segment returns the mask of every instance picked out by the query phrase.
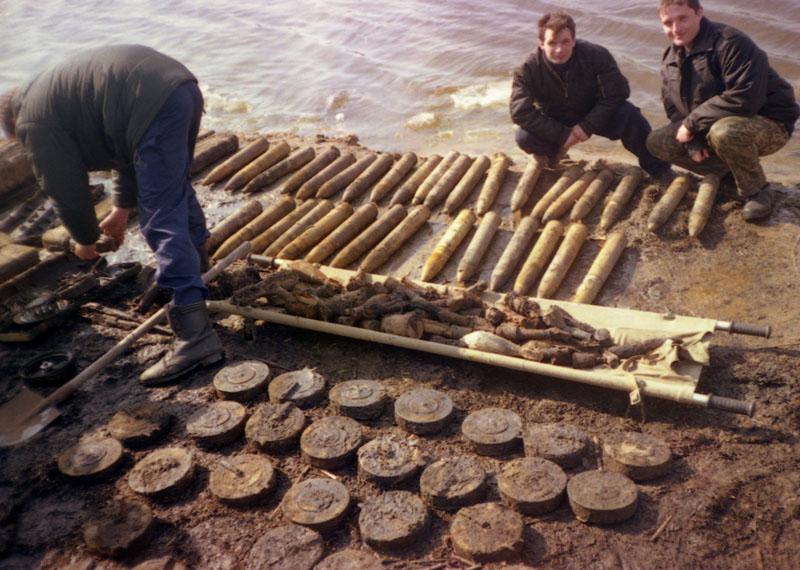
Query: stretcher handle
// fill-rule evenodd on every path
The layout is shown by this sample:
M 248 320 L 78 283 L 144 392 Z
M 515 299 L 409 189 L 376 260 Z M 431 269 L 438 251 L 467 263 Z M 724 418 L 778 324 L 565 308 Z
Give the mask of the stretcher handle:
M 708 401 L 708 408 L 745 415 L 752 417 L 755 410 L 755 403 L 720 396 L 710 395 Z
M 715 330 L 726 331 L 732 334 L 739 334 L 763 337 L 764 338 L 770 338 L 771 334 L 771 326 L 766 324 L 765 326 L 734 322 L 726 322 L 718 321 L 715 326 Z

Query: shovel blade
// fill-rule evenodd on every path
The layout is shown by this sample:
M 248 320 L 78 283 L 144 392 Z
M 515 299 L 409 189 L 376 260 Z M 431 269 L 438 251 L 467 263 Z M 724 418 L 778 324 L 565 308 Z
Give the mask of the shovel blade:
M 26 388 L 0 407 L 0 448 L 9 447 L 28 440 L 38 433 L 57 418 L 61 413 L 54 407 L 48 407 L 34 414 L 30 414 L 43 402 L 44 398 Z

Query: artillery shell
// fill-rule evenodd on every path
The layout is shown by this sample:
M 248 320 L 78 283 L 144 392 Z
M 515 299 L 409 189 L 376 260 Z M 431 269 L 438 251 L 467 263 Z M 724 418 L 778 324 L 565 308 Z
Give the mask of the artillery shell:
M 242 191 L 245 193 L 252 193 L 270 185 L 282 177 L 310 162 L 315 156 L 315 151 L 313 147 L 306 147 L 291 154 L 285 159 L 270 167 L 249 181 Z
M 525 527 L 522 516 L 518 513 L 498 503 L 488 502 L 461 509 L 454 517 L 450 526 L 450 533 L 454 549 L 460 555 L 472 561 L 481 563 L 486 562 L 507 561 L 519 558 L 524 544 L 524 533 Z
M 527 457 L 541 457 L 557 464 L 566 470 L 580 464 L 582 459 L 588 450 L 588 438 L 584 432 L 574 425 L 558 422 L 560 423 L 542 423 L 529 425 L 523 435 L 524 450 Z
M 338 147 L 333 146 L 324 151 L 323 153 L 318 155 L 310 162 L 289 178 L 282 186 L 280 191 L 283 195 L 292 193 L 334 161 L 340 154 Z
M 190 452 L 181 448 L 174 447 L 159 449 L 150 453 L 137 463 L 131 470 L 128 476 L 128 482 L 131 489 L 137 493 L 153 497 L 162 497 L 184 488 L 193 480 L 195 473 L 194 461 Z
M 267 256 L 275 256 L 287 245 L 300 235 L 307 229 L 320 220 L 335 207 L 329 200 L 320 200 L 312 209 L 287 230 L 276 239 L 265 249 L 263 254 Z
M 384 570 L 384 567 L 379 558 L 372 554 L 363 550 L 347 549 L 331 554 L 314 567 L 314 570 L 344 570 L 348 569 L 369 570 Z
M 280 143 L 270 148 L 238 171 L 227 183 L 224 188 L 226 191 L 232 191 L 240 188 L 250 182 L 254 177 L 263 172 L 281 160 L 289 155 L 290 149 L 289 144 L 282 140 Z
M 484 499 L 486 492 L 486 473 L 474 456 L 462 456 L 441 459 L 427 466 L 420 477 L 419 485 L 420 489 L 420 494 L 425 502 L 432 507 L 445 510 L 453 510 L 476 503 Z
M 476 204 L 476 213 L 481 216 L 488 212 L 491 208 L 493 204 L 505 178 L 511 163 L 510 159 L 505 154 L 499 153 L 493 157 L 491 166 L 487 175 Z
M 470 413 L 462 422 L 462 433 L 471 444 L 474 451 L 481 455 L 501 455 L 511 452 L 520 444 L 522 427 L 522 419 L 512 411 L 499 408 L 487 408 Z
M 324 554 L 325 545 L 320 534 L 314 530 L 298 525 L 290 524 L 266 532 L 253 546 L 249 554 L 246 567 L 250 569 L 265 568 L 284 569 L 311 570 Z
M 342 200 L 352 202 L 362 195 L 370 186 L 387 173 L 392 166 L 393 162 L 393 157 L 389 154 L 381 154 L 352 182 L 345 189 Z
M 374 222 L 365 229 L 337 254 L 330 263 L 330 267 L 339 268 L 348 266 L 374 245 L 380 241 L 395 228 L 400 221 L 405 217 L 407 213 L 405 207 L 401 204 L 395 204 L 387 210 Z
M 555 294 L 565 277 L 588 235 L 589 229 L 583 224 L 579 222 L 571 224 L 567 229 L 563 240 L 541 280 L 537 293 L 537 297 L 548 298 Z
M 305 256 L 305 260 L 312 263 L 322 263 L 336 251 L 340 249 L 361 231 L 377 217 L 378 209 L 374 202 L 369 202 L 361 206 L 346 220 L 329 234 Z
M 124 456 L 122 445 L 118 440 L 111 438 L 103 438 L 83 441 L 72 446 L 58 456 L 58 469 L 64 475 L 74 480 L 85 481 L 92 481 L 100 479 L 116 470 L 122 462 Z
M 624 234 L 620 232 L 613 232 L 608 235 L 602 248 L 595 259 L 573 298 L 573 302 L 580 303 L 592 303 L 607 279 L 623 252 L 626 245 L 626 239 Z
M 354 457 L 363 440 L 363 435 L 361 426 L 357 421 L 347 417 L 339 416 L 328 416 L 313 423 L 303 432 L 300 442 L 302 455 L 305 461 L 312 466 L 327 469 L 335 469 L 343 466 L 350 462 Z
M 416 495 L 408 491 L 388 491 L 368 499 L 364 502 L 359 515 L 359 528 L 362 539 L 368 546 L 380 551 L 390 551 L 402 549 L 417 543 L 422 539 L 430 527 L 431 521 L 429 511 L 421 499 Z
M 587 189 L 591 182 L 593 182 L 597 175 L 597 171 L 591 170 L 582 175 L 579 179 L 575 181 L 555 200 L 550 205 L 542 216 L 542 221 L 546 222 L 552 219 L 558 219 L 571 208 Z
M 190 176 L 193 177 L 214 163 L 236 151 L 239 147 L 238 137 L 233 134 L 227 134 L 225 135 L 217 135 L 201 140 L 197 141 L 195 152 L 190 167 Z
M 578 165 L 574 165 L 567 168 L 550 188 L 534 206 L 531 213 L 534 217 L 541 218 L 553 202 L 577 180 L 584 174 L 583 168 Z
M 288 231 L 291 227 L 311 211 L 317 204 L 315 200 L 309 200 L 302 203 L 272 224 L 261 233 L 251 240 L 252 246 L 252 251 L 256 253 L 262 253 L 278 238 Z M 286 197 L 290 200 L 294 203 L 294 199 Z
M 412 152 L 406 152 L 401 157 L 392 167 L 390 171 L 374 186 L 370 194 L 369 201 L 373 202 L 377 202 L 384 198 L 391 190 L 395 188 L 414 167 L 417 163 L 417 156 Z
M 522 220 L 505 249 L 493 271 L 490 280 L 490 289 L 497 292 L 508 280 L 519 264 L 520 260 L 524 257 L 539 227 L 539 220 L 532 216 L 526 216 Z
M 154 519 L 151 509 L 146 505 L 137 501 L 124 501 L 112 499 L 109 504 L 96 513 L 90 516 L 83 528 L 83 536 L 89 550 L 98 554 L 116 558 L 130 552 L 141 545 L 147 538 L 154 525 Z
M 454 221 L 447 229 L 428 258 L 423 268 L 421 276 L 421 281 L 429 281 L 435 277 L 446 264 L 460 244 L 472 228 L 476 216 L 472 210 L 468 209 L 463 209 Z
M 711 212 L 719 188 L 720 180 L 718 176 L 713 174 L 708 174 L 701 180 L 697 195 L 692 209 L 689 216 L 688 228 L 690 237 L 697 237 L 704 229 L 710 217 Z
M 349 508 L 350 502 L 350 495 L 344 484 L 339 481 L 328 478 L 310 478 L 295 484 L 288 491 L 281 502 L 281 508 L 284 515 L 292 522 L 319 531 L 328 531 L 337 528 L 343 520 Z
M 251 454 L 244 454 L 223 459 L 219 461 L 218 465 L 211 471 L 209 481 L 209 490 L 219 501 L 232 506 L 247 506 L 262 500 L 274 490 L 277 478 L 275 469 L 269 459 L 261 455 Z
M 323 184 L 355 163 L 356 159 L 353 153 L 348 153 L 338 157 L 316 174 L 300 186 L 296 194 L 296 199 L 305 199 L 314 196 Z
M 409 442 L 407 437 L 391 434 L 384 434 L 362 446 L 358 451 L 358 475 L 361 480 L 368 481 L 384 487 L 393 487 L 401 485 L 411 479 L 419 472 L 422 462 L 419 450 Z
M 423 204 L 425 199 L 430 191 L 438 181 L 456 160 L 461 155 L 456 151 L 450 151 L 433 170 L 427 178 L 421 182 L 413 196 L 412 201 L 412 205 Z
M 575 204 L 572 209 L 569 220 L 571 222 L 581 221 L 594 207 L 608 187 L 614 178 L 614 174 L 609 168 L 603 168 Z
M 430 210 L 423 205 L 418 205 L 385 237 L 375 247 L 365 258 L 358 268 L 363 272 L 370 273 L 377 269 L 387 261 L 407 240 L 411 238 L 422 225 L 426 223 L 430 216 Z
M 360 420 L 373 419 L 381 415 L 387 398 L 386 390 L 381 383 L 373 380 L 358 379 L 338 383 L 332 387 L 329 393 L 329 399 L 332 407 L 337 414 Z
M 352 183 L 372 164 L 376 161 L 377 157 L 375 154 L 368 154 L 360 158 L 339 173 L 327 180 L 317 189 L 316 198 L 329 198 Z
M 497 335 L 484 331 L 473 331 L 463 336 L 462 340 L 470 349 L 516 357 L 521 355 L 519 346 L 512 342 Z
M 213 384 L 219 398 L 233 400 L 239 402 L 245 402 L 252 399 L 267 387 L 270 373 L 270 369 L 266 363 L 256 360 L 248 360 L 222 367 L 214 376 Z
M 489 247 L 501 223 L 501 217 L 495 212 L 490 211 L 484 216 L 461 261 L 457 269 L 457 280 L 462 283 L 471 278 L 479 268 L 480 263 Z
M 626 171 L 606 205 L 602 214 L 600 222 L 600 230 L 607 231 L 620 217 L 623 210 L 630 200 L 633 194 L 637 188 L 643 176 L 643 171 L 638 167 L 631 167 Z
M 412 198 L 420 184 L 428 177 L 442 160 L 442 157 L 434 154 L 427 158 L 417 169 L 395 192 L 390 202 L 390 206 L 398 204 L 404 204 Z
M 222 243 L 217 249 L 212 257 L 213 260 L 222 259 L 243 243 L 247 241 L 252 241 L 269 228 L 290 213 L 295 207 L 295 200 L 288 196 L 280 199 L 269 207 Z
M 200 444 L 206 447 L 219 447 L 233 442 L 242 434 L 247 418 L 246 408 L 241 403 L 234 401 L 222 400 L 213 403 L 206 408 L 201 410 L 189 418 L 186 425 L 186 431 L 188 435 Z
M 305 423 L 305 418 L 302 412 L 294 405 L 288 402 L 278 404 L 272 403 L 266 403 L 260 406 L 249 419 L 245 426 L 245 433 L 246 439 L 268 453 L 285 451 L 297 442 L 303 430 Z
M 656 204 L 648 217 L 647 229 L 652 232 L 656 231 L 661 225 L 663 225 L 674 211 L 688 190 L 691 184 L 690 180 L 687 176 L 681 175 L 675 178 L 669 186 Z
M 513 460 L 505 464 L 497 476 L 498 490 L 503 503 L 523 514 L 529 516 L 541 515 L 555 510 L 564 499 L 567 482 L 567 477 L 562 468 L 556 464 L 546 459 L 537 457 L 526 457 Z
M 108 424 L 109 434 L 127 446 L 134 447 L 146 445 L 154 442 L 165 435 L 172 421 L 172 417 L 162 404 L 150 402 L 118 412 L 112 417 Z
M 521 295 L 526 295 L 533 286 L 547 263 L 564 231 L 564 226 L 559 220 L 552 220 L 547 223 L 533 248 L 529 254 L 515 282 L 513 291 Z
M 353 208 L 348 202 L 341 202 L 317 222 L 310 226 L 301 234 L 285 246 L 278 252 L 277 257 L 291 260 L 300 258 L 304 253 L 320 242 L 323 238 L 329 234 L 353 213 Z
M 453 403 L 449 396 L 442 392 L 430 389 L 416 389 L 402 395 L 394 402 L 395 423 L 407 431 L 420 435 L 434 434 L 440 432 L 448 422 L 453 412 Z
M 224 162 L 213 169 L 205 178 L 202 182 L 202 185 L 212 185 L 218 182 L 242 168 L 266 151 L 270 145 L 269 141 L 263 136 L 259 136 Z
M 638 501 L 638 490 L 635 484 L 630 479 L 619 473 L 608 471 L 596 471 L 582 472 L 572 477 L 567 485 L 567 492 L 572 510 L 578 520 L 585 523 L 612 524 L 626 520 L 633 516 L 636 510 Z
M 432 210 L 440 203 L 447 198 L 449 194 L 470 168 L 473 159 L 466 155 L 460 155 L 447 170 L 428 193 L 423 202 L 425 206 Z
M 544 168 L 544 163 L 535 156 L 532 156 L 529 160 L 521 177 L 512 195 L 510 207 L 512 212 L 519 211 L 525 206 L 529 199 Z
M 224 242 L 237 231 L 246 225 L 260 214 L 262 213 L 262 205 L 258 200 L 252 199 L 245 203 L 212 228 L 209 237 L 206 242 L 209 253 L 214 253 L 220 244 Z
M 489 157 L 482 155 L 474 160 L 466 173 L 447 197 L 442 210 L 445 214 L 450 214 L 460 207 L 489 168 L 491 161 Z
M 269 393 L 270 401 L 275 403 L 284 402 L 290 402 L 302 408 L 310 407 L 318 403 L 324 398 L 326 382 L 324 377 L 314 369 L 306 367 L 302 369 L 284 373 L 274 378 L 269 386 Z
M 635 481 L 640 481 L 654 479 L 663 475 L 668 471 L 671 459 L 671 450 L 666 442 L 656 437 L 647 434 L 635 432 L 627 432 L 610 436 L 603 446 L 603 461 L 606 469 L 620 473 Z

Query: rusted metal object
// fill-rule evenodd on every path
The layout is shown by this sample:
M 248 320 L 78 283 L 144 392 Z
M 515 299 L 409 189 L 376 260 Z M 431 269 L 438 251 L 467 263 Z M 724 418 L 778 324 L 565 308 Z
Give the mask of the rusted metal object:
M 123 442 L 126 446 L 139 447 L 155 442 L 165 435 L 172 421 L 172 416 L 163 405 L 156 402 L 149 402 L 118 412 L 112 417 L 108 425 L 109 435 Z
M 141 502 L 112 500 L 107 506 L 90 516 L 83 528 L 83 536 L 89 550 L 98 554 L 111 557 L 120 557 L 143 545 L 146 541 L 154 525 L 154 517 L 150 508 Z
M 19 369 L 19 376 L 28 383 L 37 386 L 47 386 L 60 384 L 73 374 L 75 367 L 75 362 L 74 353 L 67 351 L 51 351 L 36 356 L 25 362 Z
M 239 147 L 238 137 L 233 134 L 219 134 L 209 136 L 201 140 L 198 138 L 189 173 L 193 177 L 210 166 L 237 151 Z
M 315 570 L 384 570 L 384 567 L 379 558 L 367 551 L 361 550 L 347 549 L 334 553 L 327 557 L 315 566 Z
M 567 483 L 567 477 L 562 468 L 553 462 L 539 457 L 527 457 L 515 459 L 505 464 L 497 475 L 498 490 L 503 502 L 510 507 L 527 516 L 534 516 L 544 514 L 555 510 L 563 502 Z
M 358 451 L 358 474 L 360 479 L 371 482 L 383 487 L 393 487 L 402 485 L 415 476 L 419 471 L 422 465 L 422 460 L 418 448 L 410 442 L 408 437 L 390 433 L 382 435 L 362 446 Z
M 338 415 L 345 416 L 360 420 L 373 419 L 382 414 L 387 398 L 386 390 L 381 383 L 373 380 L 357 379 L 335 384 L 330 390 L 328 395 L 332 407 Z
M 328 531 L 337 528 L 342 522 L 348 511 L 350 504 L 350 495 L 344 484 L 336 480 L 328 478 L 311 478 L 295 484 L 288 490 L 281 503 L 281 508 L 284 514 L 291 522 L 319 531 Z
M 213 384 L 215 389 L 220 398 L 243 402 L 250 401 L 267 388 L 270 374 L 270 369 L 266 363 L 256 360 L 248 360 L 225 366 L 214 375 Z
M 301 410 L 289 402 L 282 403 L 266 403 L 260 406 L 247 421 L 245 428 L 246 439 L 267 452 L 282 452 L 296 445 L 305 426 L 305 417 Z
M 512 411 L 499 408 L 486 408 L 471 413 L 465 418 L 462 424 L 462 433 L 471 444 L 474 451 L 481 455 L 502 455 L 513 451 L 520 443 L 522 428 L 522 420 L 519 415 Z
M 560 423 L 541 423 L 528 425 L 523 435 L 525 455 L 529 457 L 540 457 L 550 460 L 565 469 L 575 467 L 580 464 L 588 449 L 589 440 L 585 433 L 574 425 L 558 422 Z
M 488 562 L 507 561 L 519 559 L 524 543 L 524 522 L 520 514 L 500 504 L 492 502 L 475 505 L 464 508 L 455 515 L 450 525 L 450 534 L 455 551 L 464 557 L 477 562 Z
M 402 395 L 395 401 L 394 410 L 396 423 L 406 431 L 421 435 L 427 435 L 440 432 L 451 418 L 453 411 L 453 403 L 449 396 L 442 392 L 430 389 L 416 389 Z
M 261 501 L 275 489 L 277 477 L 275 469 L 269 459 L 261 455 L 251 454 L 244 454 L 221 459 L 211 472 L 209 480 L 209 490 L 217 499 L 226 504 L 239 507 L 253 504 Z
M 128 476 L 128 484 L 134 492 L 154 498 L 163 498 L 186 487 L 193 481 L 195 473 L 195 467 L 193 458 L 190 452 L 185 449 L 172 447 L 159 449 L 150 453 L 137 463 L 130 472 Z
M 289 402 L 301 408 L 311 407 L 324 399 L 326 382 L 324 377 L 314 369 L 306 367 L 300 370 L 287 372 L 276 377 L 269 383 L 269 393 L 270 401 L 274 403 Z
M 231 443 L 240 437 L 243 432 L 247 417 L 247 412 L 245 407 L 237 401 L 223 400 L 211 404 L 189 418 L 186 425 L 187 435 L 205 447 L 217 447 Z
M 405 548 L 420 541 L 431 525 L 431 519 L 428 509 L 419 497 L 407 491 L 388 491 L 366 500 L 362 506 L 359 516 L 359 528 L 362 539 L 368 546 L 380 551 L 394 551 Z
M 350 418 L 341 416 L 329 416 L 312 423 L 302 434 L 300 442 L 303 459 L 312 466 L 327 469 L 334 469 L 344 466 L 355 457 L 358 447 L 362 444 L 363 434 L 361 426 L 358 422 Z
M 669 469 L 671 462 L 671 451 L 669 446 L 664 440 L 648 434 L 633 432 L 625 432 L 610 436 L 603 444 L 603 461 L 606 469 L 620 473 L 635 481 L 640 481 L 654 479 L 664 475 Z
M 280 527 L 269 531 L 256 541 L 251 550 L 247 559 L 247 570 L 265 569 L 284 570 L 312 570 L 317 562 L 322 559 L 325 546 L 320 534 L 312 529 L 292 524 Z
M 120 465 L 124 457 L 122 444 L 117 440 L 112 438 L 102 438 L 82 441 L 64 451 L 58 458 L 58 468 L 61 473 L 71 479 L 85 482 L 98 480 L 114 472 Z
M 610 524 L 621 522 L 630 518 L 635 514 L 638 502 L 638 490 L 635 484 L 627 477 L 617 472 L 596 470 L 582 472 L 572 477 L 567 485 L 567 493 L 572 510 L 578 520 L 585 523 Z
M 487 484 L 485 471 L 474 456 L 462 456 L 441 459 L 427 466 L 420 477 L 420 494 L 427 504 L 435 508 L 446 510 L 452 510 L 479 502 L 485 498 Z

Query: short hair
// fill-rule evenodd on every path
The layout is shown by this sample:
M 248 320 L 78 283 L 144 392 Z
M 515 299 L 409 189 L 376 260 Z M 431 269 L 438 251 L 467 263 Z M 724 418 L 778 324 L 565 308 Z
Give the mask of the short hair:
M 543 15 L 538 22 L 538 34 L 539 40 L 543 42 L 545 34 L 548 29 L 552 30 L 554 35 L 565 29 L 570 29 L 574 40 L 576 33 L 576 28 L 575 23 L 571 16 L 563 12 L 554 12 Z
M 17 88 L 12 88 L 0 96 L 0 127 L 8 138 L 15 138 L 15 120 L 13 115 L 12 100 L 17 91 Z
M 691 9 L 695 12 L 702 8 L 699 0 L 660 0 L 659 6 L 658 10 L 659 14 L 665 10 L 668 6 L 673 5 L 686 6 Z

